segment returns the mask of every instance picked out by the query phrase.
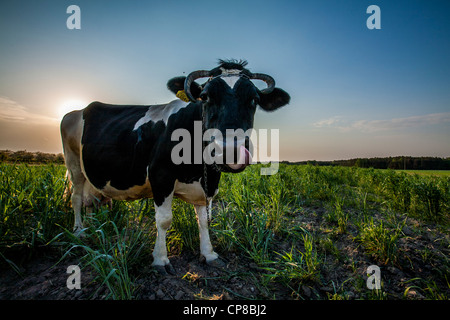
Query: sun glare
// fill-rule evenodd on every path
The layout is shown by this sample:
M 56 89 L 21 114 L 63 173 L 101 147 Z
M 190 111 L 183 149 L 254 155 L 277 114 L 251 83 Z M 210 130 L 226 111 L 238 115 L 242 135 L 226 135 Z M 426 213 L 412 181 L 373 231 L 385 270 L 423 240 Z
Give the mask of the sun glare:
M 58 110 L 58 116 L 61 120 L 64 116 L 64 115 L 70 112 L 75 110 L 79 110 L 87 106 L 87 103 L 81 100 L 66 100 L 68 101 L 64 101 L 60 106 Z

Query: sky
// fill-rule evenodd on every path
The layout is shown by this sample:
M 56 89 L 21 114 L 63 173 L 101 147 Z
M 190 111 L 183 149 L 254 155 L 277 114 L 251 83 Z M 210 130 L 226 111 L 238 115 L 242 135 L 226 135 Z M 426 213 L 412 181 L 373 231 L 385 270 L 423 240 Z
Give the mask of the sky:
M 165 103 L 177 98 L 165 87 L 169 79 L 199 69 L 213 69 L 219 59 L 247 59 L 249 71 L 269 74 L 276 79 L 276 85 L 291 94 L 291 104 L 271 113 L 258 110 L 255 117 L 255 128 L 279 129 L 279 159 L 289 161 L 346 159 L 359 157 L 412 156 L 450 157 L 450 25 L 448 21 L 450 2 L 445 0 L 401 1 L 363 0 L 335 1 L 331 0 L 289 1 L 281 0 L 199 1 L 76 0 L 66 1 L 1 0 L 0 5 L 0 149 L 38 151 L 56 153 L 62 152 L 59 124 L 64 113 L 73 109 L 81 109 L 93 101 L 117 104 L 148 104 Z M 74 3 L 80 7 L 80 29 L 68 29 L 66 22 L 72 15 L 65 10 Z M 380 29 L 369 29 L 366 23 L 372 14 L 366 12 L 370 4 L 380 7 Z

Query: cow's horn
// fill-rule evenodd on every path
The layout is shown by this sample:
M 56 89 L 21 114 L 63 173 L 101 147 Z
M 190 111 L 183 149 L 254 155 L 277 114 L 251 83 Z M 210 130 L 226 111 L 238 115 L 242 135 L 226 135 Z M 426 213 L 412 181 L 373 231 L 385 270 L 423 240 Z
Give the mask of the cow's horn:
M 191 85 L 193 81 L 200 78 L 209 77 L 210 75 L 210 71 L 204 70 L 200 70 L 192 72 L 186 77 L 184 85 L 185 92 L 188 98 L 193 102 L 197 101 L 196 100 L 192 95 L 190 91 Z
M 270 76 L 265 74 L 259 73 L 252 73 L 250 76 L 251 79 L 255 79 L 264 81 L 267 85 L 269 87 L 261 91 L 265 92 L 263 93 L 268 93 L 272 92 L 275 87 L 275 80 Z

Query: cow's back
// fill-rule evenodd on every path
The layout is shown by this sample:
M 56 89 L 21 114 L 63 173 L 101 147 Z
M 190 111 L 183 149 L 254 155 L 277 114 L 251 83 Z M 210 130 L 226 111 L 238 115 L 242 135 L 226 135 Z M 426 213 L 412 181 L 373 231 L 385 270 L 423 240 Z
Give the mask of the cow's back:
M 101 190 L 108 186 L 120 190 L 126 190 L 135 186 L 146 184 L 147 168 L 153 139 L 143 138 L 144 132 L 137 130 L 133 130 L 135 125 L 145 114 L 150 106 L 127 106 L 107 105 L 95 101 L 83 110 L 83 131 L 81 141 L 81 159 L 85 174 L 88 179 L 96 189 Z

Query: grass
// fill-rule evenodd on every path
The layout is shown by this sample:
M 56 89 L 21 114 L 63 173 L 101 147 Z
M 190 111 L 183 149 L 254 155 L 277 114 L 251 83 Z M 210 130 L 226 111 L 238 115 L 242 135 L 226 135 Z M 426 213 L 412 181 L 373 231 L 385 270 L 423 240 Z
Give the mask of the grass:
M 364 299 L 410 298 L 413 290 L 430 299 L 448 298 L 448 282 L 445 277 L 450 271 L 448 255 L 450 210 L 450 178 L 446 175 L 422 175 L 386 170 L 338 167 L 323 167 L 280 164 L 279 172 L 272 176 L 260 176 L 259 165 L 251 166 L 242 174 L 223 174 L 218 195 L 215 200 L 210 231 L 214 247 L 219 254 L 226 257 L 234 253 L 243 265 L 253 265 L 258 272 L 252 271 L 250 279 L 259 290 L 262 298 L 277 298 L 281 286 L 292 293 L 292 297 L 335 299 L 359 298 Z M 83 238 L 76 238 L 69 232 L 74 222 L 69 200 L 64 195 L 66 183 L 64 166 L 58 165 L 31 166 L 22 164 L 0 164 L 0 264 L 14 269 L 38 254 L 40 249 L 57 247 L 63 250 L 62 258 L 75 255 L 79 258 L 83 268 L 91 268 L 96 273 L 96 281 L 108 289 L 106 299 L 133 299 L 138 297 L 137 279 L 142 276 L 141 270 L 149 265 L 156 234 L 153 201 L 114 202 L 112 210 L 100 209 L 92 218 Z M 169 255 L 199 254 L 198 227 L 193 207 L 179 200 L 174 200 L 174 220 L 166 238 Z M 366 289 L 363 266 L 375 264 L 410 274 L 401 284 L 402 291 L 396 295 L 385 283 L 382 291 L 375 293 Z M 432 266 L 432 270 L 425 275 L 418 272 L 426 266 Z
M 141 254 L 151 246 L 150 239 L 145 233 L 145 224 L 141 221 L 131 223 L 131 220 L 111 219 L 109 212 L 99 210 L 95 217 L 90 219 L 90 227 L 84 230 L 84 236 L 79 238 L 74 236 L 67 230 L 55 237 L 54 241 L 61 236 L 65 236 L 69 240 L 64 243 L 68 248 L 61 259 L 62 260 L 73 251 L 78 251 L 81 263 L 85 267 L 91 267 L 97 274 L 96 278 L 101 284 L 106 286 L 109 292 L 106 298 L 110 298 L 116 300 L 127 300 L 135 298 L 135 293 L 136 287 L 130 269 L 140 264 L 142 258 Z
M 422 176 L 431 176 L 446 177 L 450 177 L 450 170 L 396 170 L 394 171 L 401 172 L 402 172 L 413 175 L 416 174 Z
M 314 245 L 313 240 L 310 235 L 303 235 L 302 239 L 303 241 L 303 251 L 292 247 L 289 252 L 275 253 L 279 256 L 276 261 L 266 262 L 267 266 L 264 269 L 269 272 L 263 276 L 271 281 L 279 281 L 291 287 L 297 287 L 305 283 L 314 282 L 318 280 L 320 273 L 320 259 L 317 253 L 314 249 Z
M 30 249 L 35 249 L 45 244 L 61 231 L 60 226 L 67 226 L 74 221 L 67 213 L 70 209 L 70 202 L 63 196 L 66 184 L 64 167 L 52 165 L 42 166 L 14 165 L 0 164 L 0 251 L 7 249 L 12 250 L 25 248 Z
M 361 223 L 359 226 L 359 233 L 357 239 L 364 247 L 366 252 L 374 258 L 379 264 L 386 265 L 390 262 L 395 263 L 397 262 L 398 246 L 398 240 L 401 235 L 401 227 L 394 230 L 387 229 L 382 221 L 375 223 L 373 217 L 369 221 Z

